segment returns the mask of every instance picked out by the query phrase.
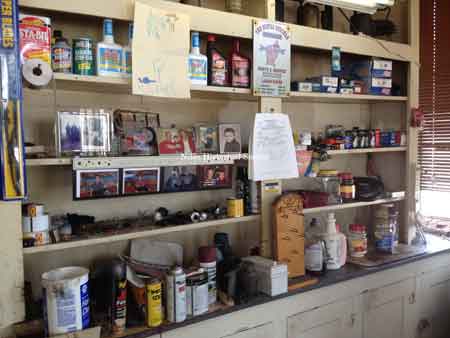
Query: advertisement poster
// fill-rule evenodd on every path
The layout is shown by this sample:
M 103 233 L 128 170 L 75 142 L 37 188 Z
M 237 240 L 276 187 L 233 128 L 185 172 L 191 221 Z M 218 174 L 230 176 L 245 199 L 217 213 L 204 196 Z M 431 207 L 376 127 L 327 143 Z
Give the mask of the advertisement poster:
M 285 24 L 270 21 L 260 20 L 254 20 L 253 45 L 253 87 L 254 95 L 261 96 L 284 97 L 289 95 L 290 87 L 291 48 L 289 27 Z

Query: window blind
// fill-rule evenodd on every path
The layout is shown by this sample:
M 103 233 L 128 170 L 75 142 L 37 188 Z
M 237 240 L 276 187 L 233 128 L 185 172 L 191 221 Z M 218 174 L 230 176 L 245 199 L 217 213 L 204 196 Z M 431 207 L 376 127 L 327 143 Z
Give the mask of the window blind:
M 424 127 L 419 137 L 419 160 L 421 172 L 421 191 L 433 191 L 450 192 L 450 17 L 450 0 L 428 0 L 421 2 L 421 43 L 420 98 L 420 105 L 424 113 Z

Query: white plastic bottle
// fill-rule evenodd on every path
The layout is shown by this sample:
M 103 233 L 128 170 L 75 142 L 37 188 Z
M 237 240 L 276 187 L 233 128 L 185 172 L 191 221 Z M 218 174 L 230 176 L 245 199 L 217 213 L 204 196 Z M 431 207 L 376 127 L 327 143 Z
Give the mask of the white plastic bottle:
M 122 77 L 122 51 L 123 47 L 115 43 L 114 44 L 113 27 L 113 23 L 111 19 L 104 19 L 103 28 L 103 40 L 97 44 L 97 75 L 99 76 Z
M 132 73 L 132 48 L 133 34 L 133 30 L 134 28 L 133 23 L 129 23 L 128 36 L 128 44 L 125 46 L 123 48 L 122 62 L 123 62 L 122 70 L 123 74 L 127 77 L 130 77 Z
M 191 32 L 191 50 L 188 59 L 188 75 L 192 85 L 207 85 L 207 63 L 208 61 L 207 56 L 200 53 L 200 37 L 199 32 Z
M 327 255 L 326 259 L 327 263 L 327 269 L 332 270 L 336 270 L 341 268 L 345 264 L 347 252 L 346 251 L 347 246 L 346 243 L 346 238 L 344 234 L 337 232 L 336 227 L 336 221 L 334 213 L 329 213 L 327 221 L 327 230 L 321 236 L 325 243 Z

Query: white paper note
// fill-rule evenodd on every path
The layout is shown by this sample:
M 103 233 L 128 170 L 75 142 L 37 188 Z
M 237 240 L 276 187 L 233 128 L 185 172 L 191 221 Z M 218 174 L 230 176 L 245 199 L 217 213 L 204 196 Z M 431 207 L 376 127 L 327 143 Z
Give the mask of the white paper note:
M 250 162 L 249 175 L 251 179 L 256 181 L 295 178 L 299 176 L 296 158 L 296 154 L 291 126 L 288 115 L 279 113 L 258 113 L 255 117 L 255 121 L 253 131 L 250 142 Z
M 180 98 L 190 98 L 190 84 L 188 78 L 188 67 L 187 63 L 190 39 L 189 30 L 190 21 L 188 15 L 153 8 L 144 2 L 136 1 L 135 6 L 134 33 L 132 50 L 133 94 L 138 95 Z

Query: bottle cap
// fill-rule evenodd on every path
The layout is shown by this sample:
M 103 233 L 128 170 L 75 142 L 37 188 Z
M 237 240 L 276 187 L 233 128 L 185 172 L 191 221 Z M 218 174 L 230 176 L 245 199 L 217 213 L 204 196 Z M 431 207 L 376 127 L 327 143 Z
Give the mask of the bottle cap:
M 62 31 L 60 30 L 54 30 L 53 32 L 53 36 L 55 39 L 62 38 L 63 34 L 62 36 Z
M 215 35 L 210 34 L 209 36 L 208 34 L 208 42 L 215 42 L 216 40 L 216 39 Z
M 216 248 L 212 246 L 203 246 L 198 249 L 198 256 L 199 262 L 204 262 L 208 263 L 216 261 L 217 256 L 216 255 Z

